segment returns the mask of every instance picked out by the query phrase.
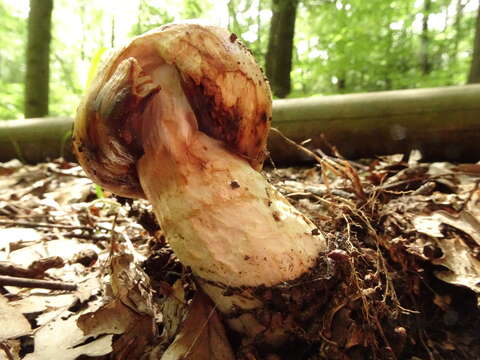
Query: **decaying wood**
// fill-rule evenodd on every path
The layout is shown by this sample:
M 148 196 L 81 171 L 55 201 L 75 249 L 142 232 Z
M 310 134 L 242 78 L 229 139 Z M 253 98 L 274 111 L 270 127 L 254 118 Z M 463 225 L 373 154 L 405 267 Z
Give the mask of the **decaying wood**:
M 341 154 L 347 158 L 358 158 L 397 153 L 407 153 L 414 148 L 420 150 L 426 159 L 459 161 L 477 161 L 480 148 L 480 86 L 476 85 L 462 86 L 343 95 L 289 100 L 279 100 L 275 102 L 273 116 L 273 126 L 279 129 L 287 137 L 299 143 L 310 138 L 307 147 L 328 150 L 325 140 L 338 149 Z M 269 148 L 274 158 L 286 163 L 298 163 L 299 155 L 283 145 L 282 141 L 271 135 Z
M 372 157 L 380 154 L 407 153 L 413 149 L 421 150 L 426 160 L 477 161 L 480 144 L 480 85 L 469 85 L 427 89 L 406 90 L 282 100 L 273 101 L 273 126 L 278 129 L 287 137 L 297 142 L 310 141 L 306 146 L 331 151 L 330 144 L 336 147 L 342 155 L 348 158 Z M 6 161 L 16 157 L 28 163 L 36 163 L 63 155 L 71 159 L 70 132 L 73 119 L 66 117 L 4 121 L 0 123 L 0 161 Z M 300 163 L 310 160 L 307 155 L 288 143 L 277 134 L 271 133 L 269 140 L 269 150 L 276 165 Z

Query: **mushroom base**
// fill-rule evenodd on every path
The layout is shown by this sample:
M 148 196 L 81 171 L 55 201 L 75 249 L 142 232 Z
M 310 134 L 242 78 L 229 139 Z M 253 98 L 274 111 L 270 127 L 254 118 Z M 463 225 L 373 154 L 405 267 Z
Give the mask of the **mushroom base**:
M 197 277 L 197 282 L 215 303 L 231 329 L 242 334 L 256 344 L 265 344 L 276 347 L 298 340 L 308 341 L 318 338 L 318 328 L 317 319 L 321 318 L 320 314 L 327 308 L 326 304 L 332 296 L 332 289 L 344 278 L 345 268 L 342 264 L 336 263 L 325 254 L 320 254 L 314 267 L 298 278 L 269 287 L 265 286 L 237 288 L 228 287 L 222 284 L 210 282 Z

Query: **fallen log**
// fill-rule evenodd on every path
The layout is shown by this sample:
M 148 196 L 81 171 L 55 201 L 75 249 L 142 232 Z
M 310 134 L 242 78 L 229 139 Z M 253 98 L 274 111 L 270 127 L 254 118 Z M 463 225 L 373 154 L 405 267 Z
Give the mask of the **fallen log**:
M 480 84 L 425 89 L 404 90 L 281 100 L 274 101 L 272 125 L 287 137 L 298 143 L 310 139 L 307 147 L 312 149 L 319 148 L 325 151 L 331 150 L 330 144 L 335 146 L 341 154 L 350 159 L 397 153 L 407 153 L 414 149 L 419 149 L 427 160 L 474 161 L 480 160 Z M 0 161 L 18 158 L 25 162 L 34 163 L 61 156 L 72 159 L 70 136 L 73 119 L 66 117 L 4 121 L 0 123 Z M 269 139 L 269 150 L 276 165 L 296 164 L 311 160 L 308 156 L 287 142 L 279 135 L 272 132 Z
M 273 126 L 279 129 L 287 137 L 297 142 L 310 138 L 309 148 L 329 149 L 324 139 L 337 148 L 341 154 L 350 159 L 397 153 L 408 153 L 413 149 L 419 149 L 427 160 L 472 161 L 480 161 L 480 85 L 468 85 L 425 89 L 405 90 L 319 97 L 276 101 L 273 113 Z M 269 149 L 275 158 L 287 163 L 296 163 L 299 159 L 299 154 L 291 151 L 274 134 L 269 143 Z
M 0 161 L 7 161 L 14 158 L 17 158 L 26 163 L 36 163 L 63 156 L 69 159 L 73 159 L 71 147 L 71 132 L 73 124 L 73 119 L 69 117 L 57 117 L 53 118 L 39 118 L 19 120 L 0 121 Z

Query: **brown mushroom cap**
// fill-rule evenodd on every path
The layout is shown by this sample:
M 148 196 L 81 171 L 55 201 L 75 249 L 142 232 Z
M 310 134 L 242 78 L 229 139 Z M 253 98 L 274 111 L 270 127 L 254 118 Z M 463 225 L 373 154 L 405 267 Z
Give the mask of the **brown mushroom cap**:
M 182 87 L 196 116 L 199 130 L 224 143 L 231 151 L 243 157 L 257 170 L 261 168 L 266 154 L 266 142 L 271 120 L 271 96 L 267 81 L 251 54 L 237 39 L 235 35 L 222 28 L 186 23 L 166 25 L 133 39 L 129 44 L 113 53 L 100 70 L 78 110 L 74 128 L 74 150 L 81 165 L 95 182 L 115 193 L 129 197 L 145 197 L 137 176 L 136 161 L 144 154 L 140 132 L 143 111 L 147 103 L 155 99 L 153 95 L 162 90 L 150 75 L 160 64 L 169 64 L 176 67 L 181 77 Z

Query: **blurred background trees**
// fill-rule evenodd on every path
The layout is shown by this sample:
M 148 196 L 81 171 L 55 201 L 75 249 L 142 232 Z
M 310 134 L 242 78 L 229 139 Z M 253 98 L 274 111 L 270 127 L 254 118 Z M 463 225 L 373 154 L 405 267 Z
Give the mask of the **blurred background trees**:
M 474 39 L 472 59 L 468 80 L 469 83 L 480 83 L 480 0 L 478 10 L 476 22 L 476 27 Z
M 480 39 L 479 0 L 215 0 L 80 0 L 76 1 L 54 0 L 51 24 L 51 42 L 49 58 L 50 80 L 48 104 L 50 115 L 73 115 L 82 92 L 105 49 L 118 45 L 128 38 L 168 22 L 184 19 L 202 18 L 214 24 L 226 27 L 237 34 L 252 51 L 270 79 L 276 97 L 301 97 L 329 94 L 454 85 L 480 81 Z M 32 61 L 41 62 L 45 50 L 36 50 L 26 43 L 33 36 L 44 36 L 37 30 L 29 31 L 30 0 L 0 0 L 0 119 L 12 119 L 37 114 L 28 111 L 28 102 L 24 98 L 24 88 L 34 96 L 48 96 L 48 70 L 29 71 Z M 32 74 L 42 77 L 42 90 L 28 81 Z M 52 1 L 39 0 L 45 6 Z M 48 41 L 39 41 L 45 48 Z
M 42 117 L 48 115 L 49 99 L 49 69 L 50 63 L 49 59 L 50 53 L 51 31 L 51 18 L 53 6 L 53 0 L 30 0 L 30 9 L 28 19 L 28 32 L 26 54 L 26 70 L 24 92 L 25 90 L 24 107 L 24 113 L 26 118 Z

